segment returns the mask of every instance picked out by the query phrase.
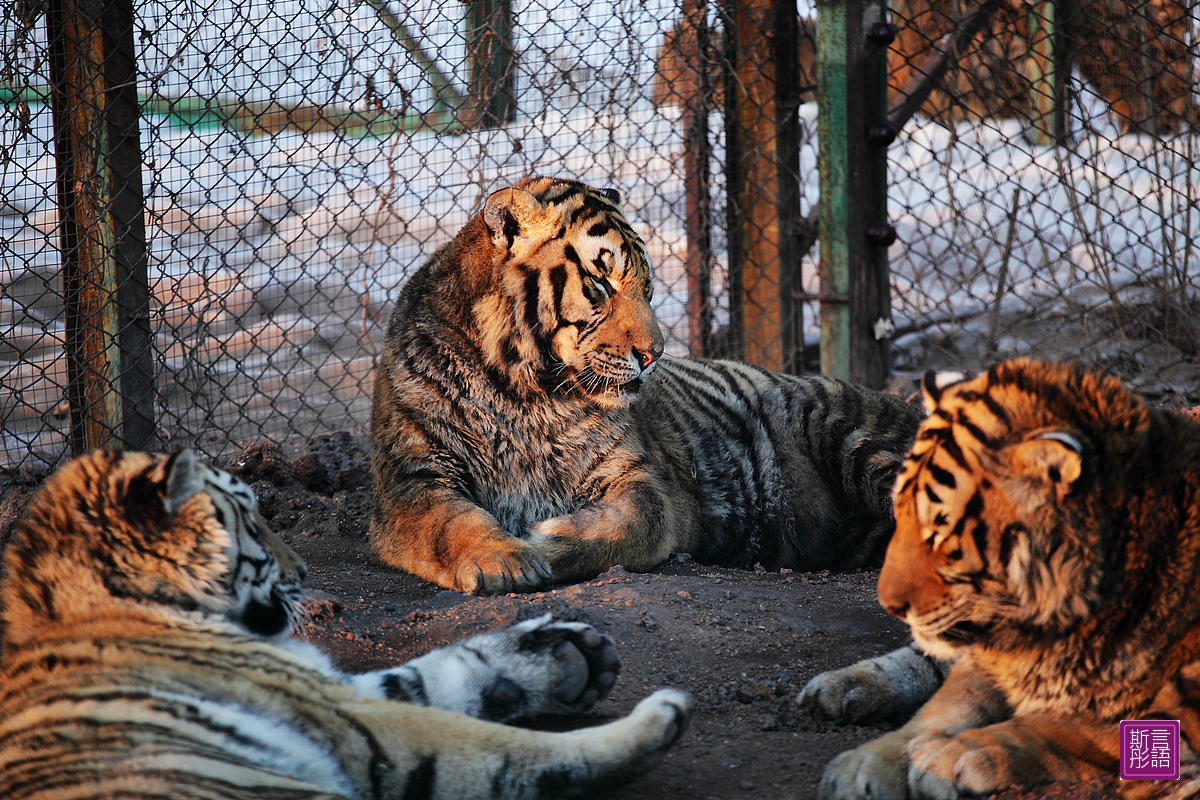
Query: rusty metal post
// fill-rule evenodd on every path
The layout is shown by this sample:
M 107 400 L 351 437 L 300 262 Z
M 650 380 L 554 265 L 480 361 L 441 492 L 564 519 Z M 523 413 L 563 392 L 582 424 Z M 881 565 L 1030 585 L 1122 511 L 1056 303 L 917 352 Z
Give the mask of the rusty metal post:
M 50 0 L 47 18 L 64 286 L 72 450 L 77 453 L 100 447 L 146 448 L 153 434 L 153 380 L 149 318 L 146 241 L 144 225 L 132 0 Z
M 707 18 L 707 3 L 700 0 L 683 0 L 680 51 L 683 70 L 679 87 L 684 135 L 684 182 L 687 238 L 686 267 L 688 292 L 687 303 L 689 354 L 697 358 L 712 355 L 711 341 L 713 313 L 711 301 L 711 249 L 710 162 L 708 113 L 713 97 L 713 71 L 711 67 L 711 41 Z
M 733 84 L 732 113 L 726 124 L 735 131 L 727 136 L 730 163 L 737 161 L 735 173 L 729 175 L 729 204 L 736 209 L 740 224 L 730 228 L 731 262 L 733 258 L 733 240 L 740 239 L 741 310 L 746 361 L 775 370 L 784 370 L 783 309 L 781 302 L 780 250 L 781 231 L 779 213 L 778 182 L 776 67 L 775 53 L 769 38 L 775 22 L 775 0 L 733 0 L 730 4 L 733 27 L 726 27 L 726 38 L 736 40 L 735 80 Z M 731 263 L 731 294 L 734 277 Z M 791 303 L 790 283 L 787 298 Z
M 804 229 L 804 221 L 800 213 L 800 144 L 801 134 L 798 114 L 802 92 L 800 68 L 800 29 L 795 0 L 772 0 L 773 19 L 771 45 L 775 76 L 775 131 L 776 213 L 778 217 L 778 287 L 782 357 L 781 370 L 791 374 L 804 373 L 803 305 L 795 299 L 796 292 L 802 291 L 801 272 L 801 235 Z
M 469 0 L 466 4 L 466 25 L 467 53 L 470 75 L 469 101 L 460 114 L 463 122 L 469 127 L 499 127 L 511 121 L 516 111 L 515 78 L 516 59 L 513 48 L 513 14 L 511 0 Z

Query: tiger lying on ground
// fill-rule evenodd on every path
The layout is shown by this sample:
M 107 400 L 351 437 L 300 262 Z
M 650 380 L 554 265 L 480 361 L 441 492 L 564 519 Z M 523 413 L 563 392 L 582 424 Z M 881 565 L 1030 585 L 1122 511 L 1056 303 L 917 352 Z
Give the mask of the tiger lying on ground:
M 0 796 L 8 800 L 143 797 L 263 800 L 270 798 L 555 798 L 581 795 L 633 779 L 657 763 L 689 723 L 690 699 L 679 691 L 661 690 L 642 701 L 628 718 L 569 734 L 538 732 L 482 721 L 583 710 L 609 692 L 619 667 L 612 642 L 585 624 L 554 621 L 549 615 L 430 653 L 400 667 L 356 675 L 342 675 L 316 647 L 288 637 L 305 569 L 299 557 L 260 520 L 252 490 L 230 475 L 197 463 L 190 450 L 169 457 L 99 451 L 65 464 L 32 500 L 5 557 L 0 674 Z
M 407 282 L 391 315 L 374 382 L 372 467 L 375 503 L 369 536 L 379 560 L 462 592 L 530 591 L 548 584 L 586 579 L 618 564 L 635 571 L 651 570 L 674 551 L 688 551 L 700 562 L 746 568 L 845 569 L 880 561 L 892 525 L 890 487 L 923 413 L 899 399 L 831 379 L 788 376 L 733 362 L 662 358 L 665 342 L 650 305 L 652 286 L 645 245 L 619 211 L 617 193 L 565 180 L 532 178 L 490 195 L 481 211 Z
M 1182 723 L 1184 783 L 1128 781 L 1121 790 L 1135 796 L 1200 796 L 1196 751 L 1200 743 L 1200 423 L 1181 414 L 1149 408 L 1115 379 L 1077 367 L 1020 360 L 1000 364 L 977 378 L 943 385 L 930 373 L 924 383 L 931 414 L 922 425 L 895 488 L 896 527 L 879 580 L 878 593 L 884 608 L 907 622 L 924 653 L 953 662 L 945 682 L 906 726 L 832 760 L 820 786 L 824 798 L 949 798 L 993 792 L 1011 786 L 1116 776 L 1120 757 L 1119 722 L 1123 719 L 1178 719 Z M 877 702 L 886 695 L 885 664 L 863 662 L 845 671 L 822 675 L 806 688 L 802 701 L 836 716 L 840 700 L 860 690 Z M 902 650 L 887 656 L 908 669 L 920 658 Z

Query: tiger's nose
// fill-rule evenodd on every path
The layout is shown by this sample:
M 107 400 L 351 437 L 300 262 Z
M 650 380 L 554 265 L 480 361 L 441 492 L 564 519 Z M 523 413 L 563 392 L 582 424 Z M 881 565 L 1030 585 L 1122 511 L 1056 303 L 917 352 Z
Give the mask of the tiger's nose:
M 664 348 L 663 344 L 654 343 L 649 350 L 641 350 L 637 348 L 632 348 L 632 354 L 643 369 L 647 368 L 663 354 Z

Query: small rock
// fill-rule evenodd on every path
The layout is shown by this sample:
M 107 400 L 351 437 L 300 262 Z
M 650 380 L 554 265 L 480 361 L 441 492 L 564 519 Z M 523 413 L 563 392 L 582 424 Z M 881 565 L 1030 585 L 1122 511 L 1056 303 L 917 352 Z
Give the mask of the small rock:
M 276 486 L 285 486 L 294 482 L 295 476 L 291 463 L 283 453 L 279 445 L 272 441 L 264 439 L 250 443 L 237 455 L 230 459 L 225 468 L 231 474 L 248 483 L 254 483 L 258 481 L 266 481 Z
M 309 619 L 318 620 L 330 619 L 341 613 L 343 606 L 341 600 L 333 594 L 317 589 L 307 589 L 300 604 L 304 613 Z

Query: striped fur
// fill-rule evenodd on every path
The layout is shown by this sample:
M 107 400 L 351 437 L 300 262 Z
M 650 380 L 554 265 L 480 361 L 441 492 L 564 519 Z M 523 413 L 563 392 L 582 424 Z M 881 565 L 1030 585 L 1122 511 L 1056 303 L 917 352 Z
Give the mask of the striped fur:
M 213 800 L 292 798 L 554 798 L 584 794 L 638 777 L 658 761 L 688 723 L 690 700 L 682 693 L 663 689 L 640 703 L 629 717 L 595 728 L 560 734 L 524 730 L 486 721 L 583 710 L 609 692 L 619 668 L 612 642 L 585 624 L 554 621 L 549 615 L 438 650 L 399 667 L 358 675 L 342 675 L 314 646 L 288 638 L 304 566 L 299 557 L 261 522 L 250 488 L 225 473 L 203 466 L 187 450 L 172 457 L 99 451 L 66 464 L 32 500 L 5 555 L 0 673 L 0 796 L 7 800 L 46 800 L 129 797 Z
M 687 551 L 703 563 L 802 569 L 851 568 L 880 561 L 892 525 L 890 487 L 922 414 L 900 400 L 835 380 L 786 376 L 731 362 L 663 358 L 663 337 L 649 304 L 652 284 L 645 246 L 616 206 L 616 194 L 569 181 L 535 178 L 491 195 L 481 212 L 405 284 L 391 317 L 376 375 L 372 423 L 375 506 L 369 537 L 380 560 L 463 592 L 529 591 L 551 583 L 584 580 L 618 563 L 638 572 L 655 567 L 673 551 Z
M 880 602 L 910 625 L 916 642 L 925 652 L 954 661 L 945 683 L 906 726 L 832 761 L 822 783 L 824 797 L 953 797 L 992 792 L 1009 786 L 1116 776 L 1119 756 L 1118 722 L 1123 719 L 1177 719 L 1183 722 L 1185 784 L 1126 784 L 1138 796 L 1200 797 L 1196 752 L 1200 742 L 1200 424 L 1184 415 L 1149 408 L 1115 379 L 1077 367 L 1020 360 L 1000 364 L 977 378 L 942 384 L 927 376 L 924 388 L 932 413 L 922 426 L 894 490 L 897 527 L 878 582 Z

